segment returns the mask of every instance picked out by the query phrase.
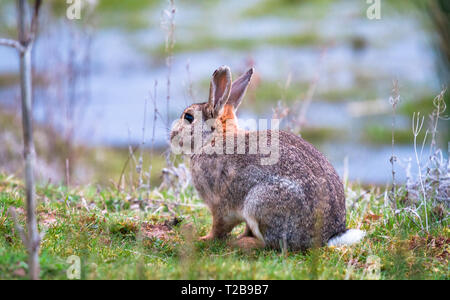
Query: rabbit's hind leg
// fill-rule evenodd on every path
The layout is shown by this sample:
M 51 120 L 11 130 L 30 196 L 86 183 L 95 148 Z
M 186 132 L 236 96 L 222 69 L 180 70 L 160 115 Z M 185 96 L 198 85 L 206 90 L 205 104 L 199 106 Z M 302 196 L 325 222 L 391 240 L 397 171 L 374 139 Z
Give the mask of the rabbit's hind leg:
M 225 217 L 219 214 L 213 214 L 213 222 L 212 227 L 210 233 L 205 236 L 201 237 L 200 236 L 200 240 L 207 241 L 205 240 L 220 239 L 225 239 L 235 226 L 236 226 L 242 221 L 238 219 L 234 216 L 230 217 Z
M 305 202 L 303 193 L 300 188 L 294 185 L 287 186 L 282 182 L 278 181 L 273 183 L 265 183 L 254 187 L 248 194 L 245 201 L 243 212 L 243 216 L 250 228 L 253 234 L 268 247 L 276 249 L 285 248 L 294 250 L 307 248 L 310 238 L 311 218 L 307 208 L 301 203 Z

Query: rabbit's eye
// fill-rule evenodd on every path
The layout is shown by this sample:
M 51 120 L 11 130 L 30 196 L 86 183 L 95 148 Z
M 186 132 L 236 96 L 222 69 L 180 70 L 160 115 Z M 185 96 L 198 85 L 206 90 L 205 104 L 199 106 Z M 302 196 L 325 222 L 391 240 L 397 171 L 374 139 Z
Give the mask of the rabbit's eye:
M 194 119 L 193 115 L 189 114 L 190 113 L 185 113 L 184 118 L 186 120 L 190 123 L 191 123 L 195 120 Z

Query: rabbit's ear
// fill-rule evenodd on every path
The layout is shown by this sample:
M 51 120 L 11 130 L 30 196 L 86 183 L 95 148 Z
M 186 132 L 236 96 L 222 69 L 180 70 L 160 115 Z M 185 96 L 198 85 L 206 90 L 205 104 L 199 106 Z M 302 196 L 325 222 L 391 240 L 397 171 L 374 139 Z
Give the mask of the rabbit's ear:
M 231 79 L 231 72 L 228 66 L 220 66 L 213 74 L 212 79 L 210 84 L 209 103 L 210 107 L 213 108 L 214 116 L 217 117 L 230 96 L 232 80 Z
M 254 71 L 253 67 L 245 73 L 232 83 L 232 86 L 230 96 L 227 103 L 227 104 L 233 105 L 235 112 L 242 101 Z

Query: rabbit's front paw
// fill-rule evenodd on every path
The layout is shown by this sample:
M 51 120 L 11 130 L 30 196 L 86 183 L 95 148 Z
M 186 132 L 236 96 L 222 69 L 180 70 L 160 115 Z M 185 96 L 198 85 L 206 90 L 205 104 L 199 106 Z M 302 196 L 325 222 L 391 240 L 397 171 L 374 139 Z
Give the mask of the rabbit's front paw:
M 206 241 L 213 240 L 215 238 L 212 233 L 209 233 L 209 234 L 199 238 L 200 241 Z

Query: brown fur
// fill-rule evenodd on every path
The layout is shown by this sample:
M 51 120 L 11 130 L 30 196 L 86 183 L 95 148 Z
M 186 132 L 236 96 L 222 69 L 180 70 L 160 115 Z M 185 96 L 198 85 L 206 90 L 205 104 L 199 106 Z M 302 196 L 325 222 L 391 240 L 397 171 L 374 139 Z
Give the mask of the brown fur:
M 223 112 L 218 119 L 221 124 L 221 128 L 222 128 L 224 134 L 229 133 L 233 133 L 237 132 L 238 128 L 237 127 L 237 123 L 235 115 L 233 106 L 229 104 L 225 104 Z
M 180 122 L 174 126 L 171 137 L 181 130 L 191 132 L 195 122 L 204 122 L 212 118 L 223 127 L 223 132 L 215 128 L 210 132 L 202 132 L 204 137 L 209 137 L 191 157 L 191 173 L 194 186 L 212 213 L 213 221 L 211 232 L 201 239 L 225 238 L 236 225 L 246 221 L 246 230 L 236 244 L 244 248 L 256 245 L 297 250 L 303 250 L 314 246 L 323 245 L 332 237 L 345 231 L 345 199 L 343 186 L 335 170 L 325 157 L 313 146 L 301 138 L 291 133 L 280 131 L 267 131 L 267 143 L 272 144 L 272 137 L 279 137 L 279 159 L 276 163 L 269 165 L 260 164 L 264 154 L 250 154 L 249 141 L 253 138 L 259 139 L 259 132 L 238 130 L 235 112 L 241 101 L 253 73 L 252 69 L 231 84 L 231 73 L 227 67 L 221 67 L 213 75 L 209 101 L 205 103 L 195 104 L 184 110 L 201 112 L 202 119 L 197 119 L 191 124 Z M 221 154 L 213 153 L 208 155 L 206 150 L 212 147 L 214 142 L 231 134 L 235 139 L 235 151 L 238 137 L 245 138 L 245 154 Z

